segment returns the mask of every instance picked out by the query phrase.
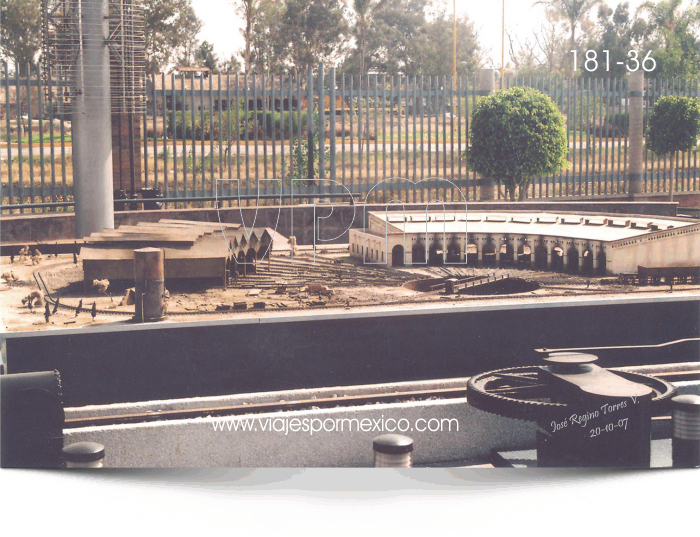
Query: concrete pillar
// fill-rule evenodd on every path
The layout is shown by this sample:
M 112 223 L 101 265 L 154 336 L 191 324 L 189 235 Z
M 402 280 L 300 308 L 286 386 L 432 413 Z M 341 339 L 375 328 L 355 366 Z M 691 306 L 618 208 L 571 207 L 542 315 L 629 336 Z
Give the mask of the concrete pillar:
M 594 275 L 598 270 L 598 248 L 594 247 L 591 247 L 592 263 Z
M 501 253 L 500 255 L 501 246 L 503 245 L 502 236 L 500 235 L 493 235 L 493 239 L 495 246 L 495 262 L 497 267 L 501 266 L 500 265 Z
M 105 42 L 108 36 L 108 0 L 82 0 L 82 13 L 81 22 L 82 46 L 76 63 L 76 95 L 72 117 L 72 144 L 74 188 L 76 223 L 76 237 L 81 238 L 107 228 L 114 228 L 112 165 L 112 157 L 110 83 L 110 65 L 109 52 Z
M 553 245 L 551 241 L 552 240 L 546 239 L 545 242 L 545 246 L 547 253 L 547 270 L 551 270 L 552 266 Z
M 479 88 L 477 94 L 482 96 L 487 95 L 493 91 L 495 87 L 495 70 L 491 69 L 479 69 Z M 492 178 L 482 178 L 482 185 L 480 191 L 480 201 L 490 201 L 495 199 L 495 180 Z
M 642 185 L 644 171 L 643 166 L 643 106 L 644 84 L 644 71 L 640 70 L 630 73 L 629 80 L 629 89 L 628 93 L 629 103 L 629 151 L 628 155 L 629 161 L 627 173 L 628 177 L 628 190 L 630 197 L 642 193 L 643 183 Z

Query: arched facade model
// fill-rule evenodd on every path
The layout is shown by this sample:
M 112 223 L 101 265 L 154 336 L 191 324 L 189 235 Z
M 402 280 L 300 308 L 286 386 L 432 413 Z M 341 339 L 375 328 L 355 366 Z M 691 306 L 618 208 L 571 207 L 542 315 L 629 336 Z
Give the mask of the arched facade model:
M 637 272 L 637 267 L 700 266 L 700 221 L 681 218 L 600 214 L 574 214 L 519 212 L 504 213 L 480 212 L 394 211 L 396 212 L 368 212 L 368 228 L 349 230 L 349 254 L 367 264 L 398 266 L 439 265 L 504 266 L 560 271 L 578 274 L 612 274 Z

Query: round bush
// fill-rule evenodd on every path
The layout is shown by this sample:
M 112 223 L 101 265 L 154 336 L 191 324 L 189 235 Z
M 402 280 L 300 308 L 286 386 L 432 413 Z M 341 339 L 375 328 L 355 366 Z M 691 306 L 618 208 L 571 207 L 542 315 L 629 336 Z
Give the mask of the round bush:
M 686 97 L 669 96 L 660 98 L 655 104 L 648 123 L 647 144 L 648 148 L 659 155 L 663 155 L 677 151 L 689 151 L 695 147 L 700 133 L 700 100 Z
M 468 166 L 483 177 L 498 179 L 505 185 L 511 200 L 515 199 L 516 188 L 520 188 L 519 195 L 522 200 L 526 195 L 527 187 L 533 178 L 560 172 L 567 164 L 566 157 L 568 148 L 563 116 L 549 97 L 534 89 L 520 87 L 495 92 L 481 99 L 474 108 L 470 133 L 471 144 L 466 153 Z

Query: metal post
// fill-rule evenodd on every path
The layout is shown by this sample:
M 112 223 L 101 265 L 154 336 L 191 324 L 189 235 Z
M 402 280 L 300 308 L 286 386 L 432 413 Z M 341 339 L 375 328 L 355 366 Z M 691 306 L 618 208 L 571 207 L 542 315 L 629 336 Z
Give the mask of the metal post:
M 642 193 L 642 184 L 644 172 L 643 151 L 643 111 L 644 89 L 644 72 L 640 70 L 630 74 L 628 95 L 629 103 L 629 159 L 627 172 L 630 198 Z
M 479 74 L 479 86 L 478 95 L 487 95 L 494 90 L 495 84 L 494 69 L 480 69 Z M 490 201 L 494 200 L 495 194 L 495 182 L 493 178 L 489 178 L 483 177 L 480 195 L 480 201 Z
M 383 468 L 409 468 L 413 466 L 413 459 L 412 455 L 413 449 L 413 440 L 408 437 L 396 434 L 389 434 L 377 437 L 373 440 L 374 460 L 374 467 Z
M 134 251 L 135 308 L 135 315 L 134 319 L 138 322 L 149 322 L 162 320 L 165 316 L 164 250 L 157 248 L 142 248 Z
M 104 467 L 105 448 L 102 444 L 91 442 L 78 442 L 67 446 L 63 448 L 63 452 L 66 468 L 100 468 Z
M 112 169 L 112 153 L 110 99 L 110 64 L 108 48 L 105 42 L 108 36 L 108 0 L 81 0 L 81 28 L 82 42 L 76 68 L 76 96 L 72 119 L 73 131 L 73 150 L 74 188 L 76 219 L 76 238 L 81 238 L 107 228 L 114 228 Z
M 688 468 L 700 467 L 700 395 L 680 395 L 672 399 L 673 409 L 673 428 L 672 453 L 673 467 Z

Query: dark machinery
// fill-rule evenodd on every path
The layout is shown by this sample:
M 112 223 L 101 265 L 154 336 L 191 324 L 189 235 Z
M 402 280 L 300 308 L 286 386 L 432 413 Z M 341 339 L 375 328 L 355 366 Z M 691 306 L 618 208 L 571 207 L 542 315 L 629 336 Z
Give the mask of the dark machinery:
M 574 352 L 555 352 L 549 354 L 540 366 L 516 367 L 488 372 L 472 377 L 467 384 L 467 400 L 475 408 L 503 416 L 537 423 L 537 463 L 539 467 L 650 467 L 651 416 L 668 413 L 675 388 L 667 382 L 647 375 L 604 369 L 594 363 L 598 358 L 593 355 Z
M 2 425 L 2 433 L 0 437 L 0 466 L 4 468 L 57 468 L 63 465 L 63 440 L 64 414 L 60 376 L 57 371 L 0 375 L 0 421 Z

